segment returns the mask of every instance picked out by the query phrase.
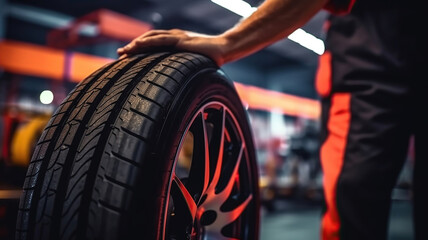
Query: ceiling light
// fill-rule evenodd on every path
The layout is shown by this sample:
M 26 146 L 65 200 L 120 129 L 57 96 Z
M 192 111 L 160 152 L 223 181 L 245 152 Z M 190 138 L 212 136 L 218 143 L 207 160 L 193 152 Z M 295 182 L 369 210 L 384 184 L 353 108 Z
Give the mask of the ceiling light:
M 41 92 L 40 97 L 40 102 L 43 104 L 48 105 L 46 104 L 51 104 L 53 102 L 54 96 L 52 92 L 52 91 L 49 90 L 45 90 Z
M 319 55 L 323 54 L 325 50 L 325 46 L 323 41 L 310 34 L 300 28 L 296 30 L 293 33 L 288 36 L 289 39 L 299 44 L 304 47 L 313 51 Z
M 237 14 L 243 17 L 247 17 L 251 15 L 253 12 L 257 10 L 257 8 L 253 7 L 248 3 L 244 1 L 240 0 L 210 0 L 213 2 Z
M 299 28 L 294 32 L 288 36 L 288 39 L 295 42 L 308 49 L 313 51 L 319 55 L 323 54 L 325 49 L 324 42 L 321 40 Z M 240 0 L 211 0 L 212 2 L 217 4 L 245 18 L 246 17 L 250 16 L 253 12 L 257 10 L 257 8 L 253 7 L 248 3 L 244 1 Z

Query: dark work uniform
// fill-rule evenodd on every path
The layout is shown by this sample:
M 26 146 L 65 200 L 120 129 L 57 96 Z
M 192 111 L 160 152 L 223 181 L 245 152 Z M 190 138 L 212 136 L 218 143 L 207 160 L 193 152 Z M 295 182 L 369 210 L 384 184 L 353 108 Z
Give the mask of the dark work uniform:
M 322 98 L 323 142 L 320 153 L 324 174 L 324 188 L 326 207 L 322 220 L 322 239 L 387 240 L 391 194 L 407 155 L 410 136 L 415 135 L 415 157 L 413 189 L 415 228 L 415 240 L 428 239 L 428 229 L 424 229 L 428 222 L 427 199 L 424 195 L 428 188 L 423 184 L 428 184 L 428 76 L 428 53 L 427 12 L 420 1 L 357 0 L 354 4 L 350 1 L 332 0 L 326 8 L 334 13 L 329 19 L 329 27 L 326 42 L 326 52 L 322 57 L 317 83 L 317 87 Z

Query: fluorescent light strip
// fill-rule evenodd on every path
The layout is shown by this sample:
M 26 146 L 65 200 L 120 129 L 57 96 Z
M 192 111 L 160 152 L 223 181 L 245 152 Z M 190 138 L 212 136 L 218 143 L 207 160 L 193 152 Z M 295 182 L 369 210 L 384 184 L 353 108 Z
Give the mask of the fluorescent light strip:
M 244 1 L 240 0 L 210 0 L 213 2 L 243 17 L 247 17 L 251 15 L 253 12 L 257 10 L 257 8 L 253 7 L 248 3 Z
M 304 47 L 313 51 L 319 55 L 323 54 L 325 50 L 325 46 L 323 41 L 322 40 L 317 38 L 311 34 L 299 28 L 289 35 L 288 38 L 289 39 L 299 44 Z
M 287 37 L 289 39 L 295 42 L 308 49 L 311 50 L 319 55 L 323 54 L 325 50 L 324 42 L 320 39 L 317 38 L 311 34 L 299 28 Z M 257 10 L 257 8 L 253 7 L 248 3 L 244 1 L 240 0 L 211 0 L 212 2 L 237 14 L 245 18 L 249 16 Z

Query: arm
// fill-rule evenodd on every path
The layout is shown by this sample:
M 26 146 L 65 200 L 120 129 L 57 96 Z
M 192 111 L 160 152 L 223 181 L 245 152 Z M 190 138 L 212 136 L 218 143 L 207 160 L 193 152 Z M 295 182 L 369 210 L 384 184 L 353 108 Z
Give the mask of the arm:
M 156 30 L 150 31 L 138 37 L 122 48 L 118 48 L 118 54 L 122 57 L 142 52 L 151 47 L 162 46 L 171 46 L 177 49 L 198 52 L 214 59 L 219 66 L 228 62 L 234 61 L 249 55 L 264 48 L 269 45 L 287 36 L 310 20 L 315 14 L 325 6 L 328 0 L 266 0 L 253 14 L 232 28 L 221 34 L 212 36 L 195 33 L 176 29 L 170 30 Z

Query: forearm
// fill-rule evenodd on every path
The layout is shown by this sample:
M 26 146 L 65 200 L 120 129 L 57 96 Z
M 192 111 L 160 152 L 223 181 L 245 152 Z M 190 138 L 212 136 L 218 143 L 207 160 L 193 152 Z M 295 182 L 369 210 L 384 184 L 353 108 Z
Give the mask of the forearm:
M 178 29 L 166 30 L 155 30 L 149 31 L 136 38 L 124 47 L 118 49 L 118 53 L 122 58 L 158 47 L 170 46 L 180 50 L 196 52 L 203 54 L 211 58 L 220 66 L 225 63 L 240 59 L 253 53 L 287 36 L 307 22 L 311 18 L 321 9 L 322 9 L 328 0 L 266 0 L 251 16 L 245 19 L 235 26 L 222 34 L 211 36 L 191 32 Z
M 223 58 L 225 62 L 233 61 L 251 54 L 287 36 L 303 25 L 319 11 L 322 9 L 328 0 L 266 0 L 258 9 L 257 11 L 234 27 L 219 36 L 224 39 L 225 44 L 223 48 Z

